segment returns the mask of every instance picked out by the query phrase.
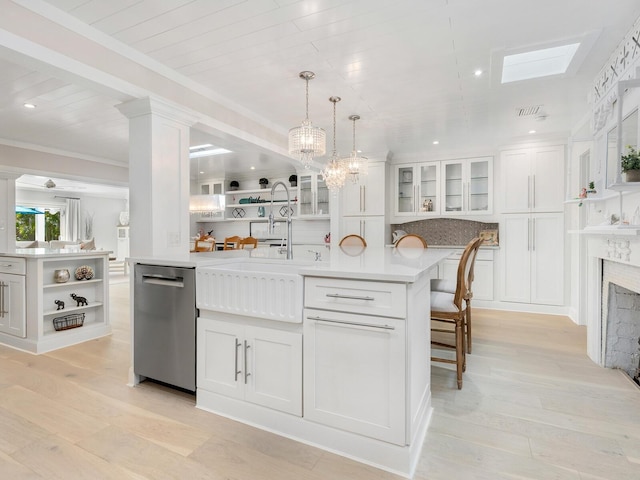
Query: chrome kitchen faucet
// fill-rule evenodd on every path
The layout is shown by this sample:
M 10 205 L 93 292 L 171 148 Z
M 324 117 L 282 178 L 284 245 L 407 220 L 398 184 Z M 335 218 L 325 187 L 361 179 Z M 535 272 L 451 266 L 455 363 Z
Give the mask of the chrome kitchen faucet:
M 272 185 L 271 192 L 271 204 L 270 213 L 268 219 L 268 230 L 269 234 L 273 234 L 275 225 L 275 222 L 273 213 L 274 191 L 278 185 L 282 185 L 286 191 L 287 199 L 287 234 L 286 257 L 289 260 L 293 258 L 292 251 L 292 220 L 291 215 L 292 211 L 290 201 L 290 196 L 288 188 L 282 181 L 277 181 Z

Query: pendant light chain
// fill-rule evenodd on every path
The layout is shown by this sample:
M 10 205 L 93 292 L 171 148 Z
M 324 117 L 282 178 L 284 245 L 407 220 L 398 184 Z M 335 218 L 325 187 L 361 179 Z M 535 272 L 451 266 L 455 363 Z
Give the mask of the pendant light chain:
M 337 154 L 336 143 L 336 103 L 340 101 L 340 97 L 333 96 L 328 99 L 333 103 L 333 151 L 330 159 L 322 173 L 323 178 L 328 189 L 332 191 L 336 195 L 337 190 L 343 186 L 346 178 L 346 172 Z

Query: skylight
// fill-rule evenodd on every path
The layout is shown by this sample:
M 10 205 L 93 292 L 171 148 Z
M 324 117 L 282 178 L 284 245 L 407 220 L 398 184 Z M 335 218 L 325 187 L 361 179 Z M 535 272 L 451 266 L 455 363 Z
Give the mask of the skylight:
M 581 43 L 575 43 L 567 45 L 510 55 L 504 57 L 502 77 L 502 83 L 506 83 L 553 75 L 562 74 L 566 72 L 580 44 Z

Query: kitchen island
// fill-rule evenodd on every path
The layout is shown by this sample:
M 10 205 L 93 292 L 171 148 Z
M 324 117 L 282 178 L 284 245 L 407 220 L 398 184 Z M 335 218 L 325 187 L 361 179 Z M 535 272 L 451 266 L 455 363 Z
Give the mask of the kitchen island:
M 429 297 L 430 281 L 437 265 L 452 253 L 447 250 L 376 248 L 357 248 L 332 248 L 323 254 L 322 261 L 299 260 L 289 261 L 273 258 L 273 249 L 259 251 L 215 252 L 196 258 L 165 260 L 166 265 L 196 266 L 197 338 L 197 383 L 196 401 L 198 407 L 409 477 L 415 469 L 431 414 Z
M 29 248 L 0 254 L 0 311 L 0 343 L 33 353 L 42 353 L 103 336 L 111 333 L 108 310 L 109 299 L 108 264 L 109 251 L 80 251 L 63 249 Z M 82 278 L 76 278 L 76 270 L 84 266 Z

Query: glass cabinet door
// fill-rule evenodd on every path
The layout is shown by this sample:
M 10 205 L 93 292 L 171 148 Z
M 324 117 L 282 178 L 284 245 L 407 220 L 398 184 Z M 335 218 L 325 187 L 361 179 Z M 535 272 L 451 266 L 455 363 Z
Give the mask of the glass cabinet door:
M 463 164 L 459 162 L 455 163 L 444 163 L 444 180 L 443 184 L 444 192 L 444 212 L 460 212 L 464 210 L 464 194 L 463 187 L 464 183 L 463 178 Z
M 472 212 L 489 211 L 489 173 L 489 162 L 486 160 L 479 160 L 477 161 L 470 161 L 469 166 L 468 204 L 467 209 Z
M 421 165 L 419 172 L 419 182 L 420 194 L 418 207 L 418 211 L 422 213 L 437 212 L 439 207 L 438 202 L 438 196 L 439 192 L 438 183 L 438 169 L 436 164 L 432 164 L 428 165 Z
M 397 171 L 397 213 L 411 213 L 415 211 L 414 193 L 415 193 L 413 174 L 414 169 L 412 165 L 405 167 L 399 167 Z
M 322 176 L 323 175 L 316 175 L 316 204 L 315 215 L 329 215 L 329 199 L 330 193 Z
M 314 209 L 313 196 L 313 174 L 308 174 L 306 175 L 299 175 L 298 186 L 299 190 L 298 205 L 298 215 L 313 215 Z

